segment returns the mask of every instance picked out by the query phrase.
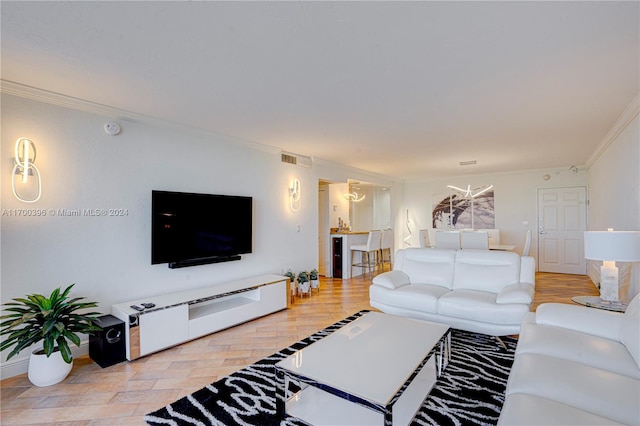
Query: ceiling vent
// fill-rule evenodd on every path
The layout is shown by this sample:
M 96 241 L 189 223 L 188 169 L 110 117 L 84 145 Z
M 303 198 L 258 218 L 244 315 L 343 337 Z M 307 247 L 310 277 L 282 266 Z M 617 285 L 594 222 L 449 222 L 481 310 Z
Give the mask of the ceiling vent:
M 306 167 L 311 167 L 312 163 L 311 157 L 299 155 L 291 153 L 286 152 L 282 151 L 281 154 L 281 162 Z
M 459 165 L 462 166 L 476 165 L 477 163 L 477 161 L 475 160 L 471 160 L 469 161 L 463 161 L 459 162 Z

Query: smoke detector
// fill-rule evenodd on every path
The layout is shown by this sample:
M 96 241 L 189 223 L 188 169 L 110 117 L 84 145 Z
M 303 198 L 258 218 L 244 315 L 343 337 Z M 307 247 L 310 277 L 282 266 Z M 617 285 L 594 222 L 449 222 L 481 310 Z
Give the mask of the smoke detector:
M 117 123 L 113 122 L 107 122 L 104 126 L 105 132 L 109 135 L 113 136 L 117 135 L 121 132 L 121 128 Z

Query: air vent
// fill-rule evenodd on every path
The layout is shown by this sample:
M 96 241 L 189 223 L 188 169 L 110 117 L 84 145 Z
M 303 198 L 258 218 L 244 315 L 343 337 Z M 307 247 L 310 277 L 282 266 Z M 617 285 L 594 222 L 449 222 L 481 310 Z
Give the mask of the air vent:
M 282 154 L 281 152 L 281 161 L 285 163 L 294 164 L 294 165 L 297 164 L 297 157 L 293 155 L 287 154 L 283 152 Z
M 285 163 L 306 167 L 311 167 L 312 163 L 311 157 L 299 155 L 291 153 L 285 152 L 281 152 L 281 161 Z
M 465 161 L 459 162 L 459 165 L 462 166 L 466 166 L 478 164 L 476 160 L 471 160 L 469 161 Z

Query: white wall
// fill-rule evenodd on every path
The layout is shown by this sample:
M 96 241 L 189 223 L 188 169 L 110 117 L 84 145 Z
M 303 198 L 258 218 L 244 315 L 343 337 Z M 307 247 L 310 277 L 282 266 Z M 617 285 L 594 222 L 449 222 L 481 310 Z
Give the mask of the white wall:
M 590 218 L 589 230 L 605 230 L 610 227 L 619 230 L 640 230 L 640 117 L 636 116 L 604 152 L 599 157 L 589 169 L 590 204 L 589 208 Z
M 351 222 L 351 229 L 354 231 L 362 231 L 367 232 L 373 229 L 377 229 L 374 225 L 373 216 L 374 218 L 375 202 L 373 194 L 373 188 L 369 186 L 365 187 L 362 187 L 355 192 L 366 197 L 364 199 L 358 202 L 349 202 L 349 215 Z
M 349 202 L 349 216 L 351 220 L 351 227 L 353 231 L 368 231 L 374 229 L 386 229 L 391 227 L 390 217 L 391 199 L 389 190 L 367 185 L 359 187 L 356 191 L 359 195 L 363 195 L 365 198 L 358 202 Z
M 267 273 L 280 273 L 285 266 L 298 270 L 318 267 L 318 181 L 320 177 L 345 182 L 349 178 L 373 180 L 377 177 L 344 166 L 320 162 L 308 168 L 281 163 L 279 149 L 256 148 L 221 135 L 200 135 L 131 120 L 117 120 L 123 128 L 119 136 L 108 136 L 102 128 L 111 118 L 97 114 L 3 94 L 2 98 L 1 193 L 1 243 L 0 278 L 2 303 L 29 293 L 49 293 L 57 287 L 76 282 L 73 294 L 97 301 L 101 312 L 110 313 L 112 304 L 159 294 L 212 285 L 234 279 Z M 171 270 L 165 265 L 150 265 L 150 206 L 152 189 L 252 196 L 254 201 L 254 224 L 253 253 L 243 255 L 240 261 Z M 33 139 L 38 151 L 36 164 L 42 173 L 42 198 L 34 204 L 23 204 L 12 195 L 10 182 L 14 145 L 19 136 Z M 59 209 L 126 209 L 127 215 L 119 217 L 63 217 L 52 214 Z M 302 194 L 300 211 L 294 212 L 289 209 L 288 188 L 294 176 L 301 180 Z M 40 217 L 14 216 L 23 209 L 42 209 L 48 213 Z M 28 351 L 24 351 L 9 362 L 20 362 L 28 357 Z
M 391 195 L 389 189 L 380 189 L 376 188 L 373 192 L 373 196 L 374 200 L 373 205 L 373 229 L 386 229 L 391 228 Z
M 344 198 L 343 194 L 348 193 L 349 187 L 348 182 L 328 184 L 329 192 L 329 196 L 328 200 L 329 204 L 329 220 L 330 228 L 338 228 L 341 219 L 348 226 L 350 225 L 349 212 L 349 202 Z
M 290 179 L 295 175 L 306 185 L 314 187 L 311 170 L 282 164 L 277 154 L 232 146 L 224 141 L 173 133 L 135 123 L 122 122 L 122 135 L 111 137 L 103 131 L 104 117 L 3 95 L 2 138 L 3 159 L 13 159 L 13 145 L 18 136 L 29 136 L 39 149 L 37 162 L 43 178 L 42 199 L 35 204 L 24 204 L 13 198 L 8 183 L 2 186 L 2 209 L 38 208 L 48 211 L 47 217 L 2 217 L 2 299 L 22 295 L 25 290 L 46 292 L 56 286 L 76 282 L 76 292 L 101 301 L 105 312 L 115 302 L 219 282 L 252 273 L 278 272 L 283 263 L 310 263 L 314 261 L 313 252 L 306 249 L 307 241 L 315 235 L 316 224 L 311 211 L 315 197 L 310 196 L 303 204 L 304 214 L 296 214 L 288 209 L 287 189 Z M 166 265 L 150 265 L 150 196 L 153 189 L 254 196 L 254 254 L 244 255 L 242 261 L 170 271 Z M 127 209 L 125 217 L 62 217 L 51 214 L 59 209 L 89 209 Z M 10 176 L 10 161 L 2 161 L 2 177 Z M 296 232 L 296 225 L 301 225 L 301 233 Z
M 600 231 L 610 228 L 621 231 L 640 231 L 640 117 L 636 115 L 591 166 L 589 170 L 590 203 L 589 208 L 590 221 L 589 230 Z M 640 292 L 640 267 L 636 264 L 632 269 L 630 264 L 619 264 L 621 284 L 625 287 L 629 285 L 628 296 L 632 296 Z M 594 282 L 599 282 L 599 266 L 602 262 L 590 262 L 588 273 Z
M 569 165 L 566 168 L 485 175 L 459 177 L 435 180 L 405 182 L 401 218 L 404 225 L 407 209 L 411 228 L 411 238 L 406 238 L 410 235 L 403 224 L 400 234 L 396 233 L 397 249 L 410 245 L 414 247 L 420 247 L 418 230 L 432 228 L 432 208 L 435 194 L 447 193 L 447 184 L 465 188 L 470 184 L 472 188 L 493 184 L 494 188 L 495 228 L 501 230 L 501 244 L 516 244 L 516 251 L 521 251 L 524 245 L 527 229 L 532 229 L 533 237 L 530 255 L 537 258 L 537 191 L 542 188 L 587 186 L 587 171 L 582 170 L 575 174 L 569 171 Z M 549 173 L 550 179 L 546 181 L 542 177 Z M 401 242 L 406 239 L 406 244 Z M 528 222 L 527 226 L 522 222 Z

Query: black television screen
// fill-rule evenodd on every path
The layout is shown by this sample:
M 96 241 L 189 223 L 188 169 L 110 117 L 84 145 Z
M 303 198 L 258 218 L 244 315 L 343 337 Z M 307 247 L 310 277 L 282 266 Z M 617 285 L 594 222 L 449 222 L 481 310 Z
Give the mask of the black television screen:
M 153 190 L 152 195 L 152 264 L 169 263 L 170 268 L 241 259 L 239 255 L 252 252 L 252 232 L 253 218 L 251 197 L 159 191 Z

